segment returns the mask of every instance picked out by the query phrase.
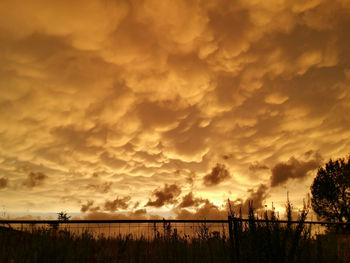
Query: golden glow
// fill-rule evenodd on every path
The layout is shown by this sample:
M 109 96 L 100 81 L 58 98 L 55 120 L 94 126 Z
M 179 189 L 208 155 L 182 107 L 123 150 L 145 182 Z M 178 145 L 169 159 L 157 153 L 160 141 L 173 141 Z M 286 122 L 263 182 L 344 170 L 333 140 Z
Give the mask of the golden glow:
M 292 202 L 298 204 L 307 192 L 318 165 L 330 158 L 343 157 L 349 153 L 350 93 L 350 50 L 349 41 L 350 6 L 347 0 L 275 1 L 189 1 L 121 0 L 34 1 L 2 0 L 0 6 L 0 204 L 8 212 L 60 211 L 78 212 L 84 207 L 85 212 L 130 212 L 133 216 L 149 213 L 184 215 L 183 209 L 218 215 L 209 204 L 222 207 L 227 199 L 243 203 L 249 197 L 259 203 L 276 201 L 276 207 L 283 207 L 285 193 L 289 190 Z

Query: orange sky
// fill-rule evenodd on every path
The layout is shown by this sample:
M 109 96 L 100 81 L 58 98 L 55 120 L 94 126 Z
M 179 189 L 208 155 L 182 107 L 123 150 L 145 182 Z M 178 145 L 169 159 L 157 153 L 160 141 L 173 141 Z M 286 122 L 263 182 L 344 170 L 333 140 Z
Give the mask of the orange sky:
M 308 191 L 318 167 L 331 158 L 345 157 L 350 151 L 350 2 L 346 0 L 248 0 L 184 1 L 50 0 L 0 0 L 0 209 L 8 213 L 61 212 L 121 212 L 186 216 L 185 213 L 214 205 L 219 206 L 228 198 L 242 202 L 252 198 L 258 207 L 273 202 L 278 209 L 284 206 L 287 190 L 294 204 L 300 204 Z

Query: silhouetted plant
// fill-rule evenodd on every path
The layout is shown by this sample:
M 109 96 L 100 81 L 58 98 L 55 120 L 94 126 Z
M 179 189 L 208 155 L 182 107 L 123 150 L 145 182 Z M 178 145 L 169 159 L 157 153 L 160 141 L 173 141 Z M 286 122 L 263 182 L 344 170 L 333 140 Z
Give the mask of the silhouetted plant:
M 350 223 L 350 155 L 347 160 L 343 159 L 331 160 L 323 167 L 319 168 L 319 169 L 311 187 L 312 199 L 312 207 L 313 209 L 319 217 L 331 222 L 346 222 Z M 341 230 L 350 232 L 350 226 L 349 224 L 345 227 L 337 227 L 337 231 Z
M 64 211 L 60 211 L 62 212 L 57 213 L 57 220 L 59 221 L 64 221 L 62 222 L 70 221 L 68 220 L 72 217 L 71 216 L 67 216 L 69 215 Z M 52 230 L 57 231 L 59 227 L 59 223 L 57 222 L 53 222 L 49 224 Z
M 56 214 L 59 216 L 57 216 L 57 220 L 62 221 L 68 221 L 71 217 L 72 216 L 68 216 L 68 214 L 64 211 L 62 211 Z

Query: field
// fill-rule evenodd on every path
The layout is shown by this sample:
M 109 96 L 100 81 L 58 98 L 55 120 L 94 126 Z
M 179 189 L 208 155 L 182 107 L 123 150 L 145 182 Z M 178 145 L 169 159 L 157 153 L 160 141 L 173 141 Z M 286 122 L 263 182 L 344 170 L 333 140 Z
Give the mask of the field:
M 31 228 L 19 229 L 9 225 L 0 227 L 0 263 L 7 262 L 80 262 L 84 263 L 93 262 L 187 262 L 230 262 L 295 263 L 350 262 L 350 236 L 345 234 L 347 225 L 335 225 L 321 231 L 312 224 L 306 221 L 308 210 L 305 206 L 302 210 L 297 221 L 292 221 L 291 206 L 288 200 L 286 207 L 287 220 L 279 220 L 273 212 L 265 213 L 261 219 L 257 217 L 251 204 L 249 208 L 248 219 L 242 219 L 242 212 L 236 217 L 230 206 L 228 220 L 215 225 L 208 224 L 209 220 L 190 226 L 191 232 L 185 229 L 185 222 L 182 231 L 180 224 L 159 220 L 157 227 L 155 222 L 153 228 L 138 225 L 137 232 L 129 227 L 121 230 L 117 233 L 110 226 L 97 228 L 99 232 L 93 231 L 93 227 L 100 224 L 83 221 L 85 229 L 79 232 L 79 228 L 72 228 L 74 221 L 58 221 L 44 225 L 26 224 Z
M 4 227 L 0 229 L 0 262 L 134 262 L 283 262 L 349 262 L 349 255 L 345 255 L 349 249 L 348 242 L 339 243 L 339 236 L 334 234 L 312 234 L 311 225 L 306 225 L 301 219 L 298 224 L 282 223 L 277 220 L 266 222 L 252 220 L 245 223 L 238 221 L 233 221 L 228 235 L 225 231 L 213 231 L 205 224 L 201 225 L 198 232 L 191 235 L 179 235 L 177 229 L 167 225 L 163 231 L 158 232 L 152 237 L 148 236 L 120 235 L 112 237 L 103 235 L 95 236 L 87 231 L 77 234 L 67 230 L 62 230 L 43 228 L 34 229 L 30 232 L 13 230 Z

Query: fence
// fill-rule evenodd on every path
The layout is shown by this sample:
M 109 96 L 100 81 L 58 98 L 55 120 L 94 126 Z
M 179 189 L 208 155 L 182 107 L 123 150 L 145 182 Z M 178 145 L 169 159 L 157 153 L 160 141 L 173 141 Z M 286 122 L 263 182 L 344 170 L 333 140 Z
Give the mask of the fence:
M 9 244 L 16 244 L 15 256 L 18 250 L 28 247 L 35 251 L 53 251 L 57 248 L 78 247 L 80 252 L 86 250 L 86 244 L 90 244 L 90 248 L 94 248 L 91 244 L 97 247 L 103 247 L 107 249 L 102 253 L 118 253 L 114 254 L 118 258 L 122 252 L 130 256 L 135 254 L 135 248 L 139 249 L 143 248 L 143 255 L 163 255 L 166 259 L 170 250 L 174 257 L 183 258 L 188 256 L 191 262 L 194 253 L 200 258 L 204 257 L 208 262 L 282 262 L 277 259 L 282 259 L 286 262 L 323 262 L 322 259 L 333 259 L 325 262 L 350 262 L 350 252 L 349 235 L 316 235 L 324 231 L 326 225 L 331 225 L 349 229 L 350 223 L 338 223 L 307 221 L 248 219 L 230 217 L 226 220 L 71 220 L 67 221 L 47 220 L 34 221 L 30 220 L 0 220 L 0 241 L 3 247 Z M 10 245 L 2 251 L 14 249 Z M 103 237 L 111 238 L 108 243 Z M 214 261 L 213 254 L 220 260 Z M 20 242 L 24 242 L 23 246 L 17 246 Z M 54 243 L 58 245 L 52 250 Z M 151 247 L 152 253 L 147 252 Z M 7 241 L 12 239 L 12 243 Z M 40 250 L 43 246 L 45 250 Z
M 32 232 L 39 229 L 65 230 L 78 235 L 87 232 L 96 238 L 101 237 L 112 237 L 130 235 L 136 238 L 144 237 L 148 239 L 163 236 L 175 235 L 181 237 L 227 237 L 232 236 L 234 229 L 238 227 L 244 229 L 248 229 L 252 226 L 252 222 L 255 224 L 274 225 L 272 224 L 287 225 L 299 224 L 301 221 L 274 220 L 258 219 L 253 220 L 240 218 L 234 218 L 228 217 L 228 220 L 150 220 L 71 220 L 67 221 L 53 220 L 0 220 L 0 228 L 4 231 L 19 231 Z M 322 222 L 315 221 L 304 221 L 303 224 L 309 228 L 313 235 L 323 233 L 327 225 L 339 226 L 350 225 L 350 223 Z
M 136 238 L 144 237 L 145 238 L 153 238 L 163 236 L 176 235 L 182 237 L 190 237 L 221 233 L 221 235 L 226 235 L 229 233 L 228 228 L 228 220 L 71 220 L 67 221 L 51 220 L 0 220 L 0 225 L 8 230 L 23 231 L 32 232 L 39 229 L 65 230 L 78 235 L 87 232 L 95 237 L 112 237 L 130 235 Z

